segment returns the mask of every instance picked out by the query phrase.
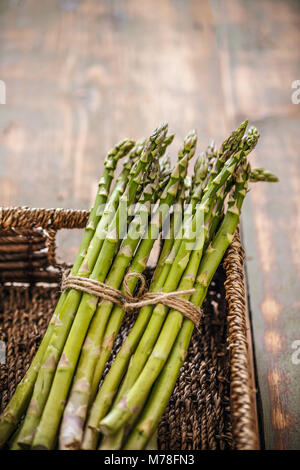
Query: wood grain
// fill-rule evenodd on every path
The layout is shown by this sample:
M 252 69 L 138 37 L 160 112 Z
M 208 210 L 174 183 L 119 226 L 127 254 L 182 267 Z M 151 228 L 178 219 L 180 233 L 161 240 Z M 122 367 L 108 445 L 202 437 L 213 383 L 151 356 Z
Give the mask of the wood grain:
M 59 207 L 86 208 L 91 205 L 105 154 L 116 142 L 126 136 L 138 138 L 148 134 L 159 122 L 167 120 L 177 135 L 172 151 L 174 156 L 185 134 L 194 126 L 198 130 L 200 146 L 204 148 L 213 134 L 217 139 L 224 135 L 226 126 L 224 117 L 212 12 L 208 0 L 203 1 L 198 9 L 198 1 L 192 1 L 183 6 L 182 2 L 149 0 L 146 9 L 140 1 L 55 0 L 41 3 L 36 0 L 3 1 L 0 22 L 0 78 L 5 81 L 7 89 L 7 105 L 1 107 L 0 120 L 0 183 L 2 205 L 25 205 L 40 207 Z M 69 261 L 73 258 L 78 241 L 62 234 L 60 244 Z
M 299 2 L 295 0 L 232 0 L 228 2 L 221 0 L 148 0 L 144 2 L 137 0 L 53 0 L 49 2 L 34 0 L 1 0 L 0 5 L 0 79 L 6 83 L 6 105 L 0 105 L 0 199 L 3 206 L 26 204 L 33 207 L 60 207 L 87 208 L 91 205 L 105 154 L 116 142 L 126 136 L 139 138 L 149 133 L 160 122 L 166 120 L 177 135 L 172 148 L 173 157 L 187 130 L 196 127 L 199 137 L 199 149 L 204 149 L 212 135 L 218 143 L 228 131 L 246 117 L 261 130 L 262 137 L 255 156 L 255 163 L 268 167 L 280 176 L 281 184 L 274 186 L 257 185 L 248 198 L 243 219 L 243 233 L 246 246 L 250 300 L 258 385 L 262 403 L 263 437 L 267 448 L 300 448 L 299 413 L 299 376 L 300 366 L 292 363 L 293 343 L 300 338 L 296 317 L 300 304 L 299 284 L 300 258 L 300 208 L 299 129 L 300 107 L 291 103 L 291 82 L 300 78 L 299 59 Z M 61 231 L 59 245 L 64 259 L 72 262 L 80 236 Z
M 254 343 L 259 391 L 261 396 L 264 440 L 267 449 L 300 449 L 299 412 L 300 383 L 299 379 L 300 365 L 292 362 L 293 343 L 300 338 L 299 323 L 297 319 L 300 303 L 299 283 L 300 279 L 299 261 L 300 197 L 299 133 L 300 117 L 300 106 L 291 103 L 292 81 L 300 77 L 300 51 L 292 46 L 299 43 L 300 3 L 292 1 L 285 2 L 277 1 L 275 9 L 272 1 L 251 2 L 236 0 L 231 2 L 213 1 L 216 22 L 221 68 L 223 79 L 227 115 L 233 124 L 247 117 L 260 129 L 261 137 L 254 160 L 258 166 L 267 166 L 280 177 L 280 183 L 275 185 L 257 185 L 250 193 L 243 215 L 243 236 L 246 247 L 248 279 Z

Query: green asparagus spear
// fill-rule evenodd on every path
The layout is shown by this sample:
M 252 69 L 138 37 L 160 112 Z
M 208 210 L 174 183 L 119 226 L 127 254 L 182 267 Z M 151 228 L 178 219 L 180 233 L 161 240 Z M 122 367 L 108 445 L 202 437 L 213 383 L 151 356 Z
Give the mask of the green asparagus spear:
M 268 170 L 267 170 L 263 168 L 254 168 L 251 170 L 250 177 L 250 182 L 278 182 L 279 180 L 277 176 L 276 176 Z
M 98 307 L 87 335 L 77 370 L 72 389 L 64 415 L 60 436 L 60 448 L 65 449 L 76 448 L 80 445 L 86 411 L 90 396 L 91 383 L 96 362 L 99 357 L 101 342 L 105 326 L 111 310 L 114 305 L 110 302 L 102 301 Z M 147 224 L 151 209 L 151 203 L 154 203 L 157 196 L 157 188 L 159 168 L 156 161 L 153 161 L 153 168 L 149 170 L 146 180 L 148 184 L 144 190 L 140 202 L 135 218 L 131 223 L 128 235 L 122 243 L 111 270 L 105 283 L 117 289 L 123 278 L 126 269 L 133 255 L 140 238 L 144 235 L 144 226 Z M 146 254 L 146 257 L 140 258 L 138 252 L 132 264 L 136 266 L 135 272 L 141 272 L 145 269 L 147 258 L 150 252 Z M 173 140 L 169 137 L 164 142 L 166 149 L 166 143 L 170 143 Z M 171 179 L 169 187 L 172 188 L 176 181 Z
M 29 402 L 40 366 L 52 335 L 53 330 L 67 295 L 66 291 L 61 295 L 45 335 L 39 348 L 29 368 L 24 377 L 18 386 L 11 400 L 2 414 L 0 418 L 0 447 L 4 444 L 17 425 Z M 102 206 L 106 201 L 110 188 L 117 161 L 128 153 L 134 144 L 131 140 L 125 139 L 110 151 L 104 163 L 104 172 L 99 184 L 95 202 L 89 218 L 80 248 L 72 269 L 72 274 L 76 275 L 82 260 L 82 257 L 89 245 L 101 216 Z M 125 181 L 128 176 L 130 165 L 130 158 L 125 165 L 121 178 Z
M 161 228 L 162 223 L 168 213 L 168 209 L 176 196 L 178 188 L 178 180 L 182 179 L 186 173 L 187 164 L 194 154 L 196 143 L 196 135 L 193 130 L 185 140 L 183 150 L 179 152 L 178 160 L 178 164 L 172 174 L 170 182 L 166 190 L 165 195 L 162 196 L 159 207 L 155 214 L 162 214 L 161 218 L 154 216 L 148 230 L 148 235 L 139 248 L 139 256 L 142 260 L 152 247 L 155 239 L 156 239 Z M 98 366 L 96 370 L 96 384 L 98 383 L 109 355 L 112 345 L 110 341 L 108 341 L 112 336 L 115 337 L 115 335 L 120 326 L 124 313 L 120 307 L 115 307 L 112 316 L 111 325 L 108 325 L 108 332 L 104 341 L 105 347 L 98 363 Z M 89 425 L 84 437 L 83 448 L 89 448 L 96 445 L 98 433 L 95 429 L 89 429 Z M 133 272 L 138 270 L 138 265 L 130 267 Z M 93 421 L 94 412 L 91 412 L 90 416 Z M 133 290 L 134 285 L 132 285 Z
M 168 356 L 171 347 L 176 337 L 175 333 L 181 324 L 181 317 L 177 317 L 174 313 L 174 322 L 170 322 L 166 321 L 155 347 L 150 356 L 145 367 L 134 384 L 129 391 L 122 396 L 118 403 L 106 417 L 101 422 L 101 429 L 106 435 L 117 431 L 132 415 L 134 410 L 141 405 L 141 403 L 145 398 Z M 219 188 L 226 182 L 228 177 L 232 175 L 237 165 L 252 149 L 257 144 L 258 134 L 254 130 L 249 136 L 246 141 L 240 144 L 240 149 L 227 161 L 222 170 L 215 179 L 210 182 L 201 202 L 201 206 L 207 201 L 213 199 Z M 148 341 L 153 342 L 153 338 L 157 338 L 157 334 L 152 330 L 149 323 Z M 137 365 L 133 368 L 132 361 L 131 369 L 137 378 L 136 370 Z M 144 348 L 145 352 L 144 357 L 147 358 L 148 353 L 146 348 Z M 144 359 L 141 364 L 145 364 Z M 149 353 L 152 350 L 148 348 Z
M 38 420 L 43 410 L 42 417 L 34 439 L 34 446 L 54 446 L 56 431 L 63 408 L 63 402 L 57 407 L 57 396 L 64 395 L 68 392 L 61 384 L 66 374 L 59 372 L 69 368 L 68 359 L 62 350 L 70 328 L 72 333 L 82 338 L 83 332 L 82 325 L 88 326 L 89 320 L 95 311 L 97 304 L 95 297 L 88 294 L 81 295 L 77 290 L 71 289 L 63 306 L 61 324 L 57 325 L 57 334 L 54 332 L 48 348 L 48 354 L 46 358 L 47 368 L 41 368 L 47 370 L 48 376 L 47 386 L 40 390 L 39 397 L 34 397 L 42 403 L 35 411 Z M 163 124 L 155 130 L 144 147 L 140 157 L 131 171 L 128 185 L 120 200 L 120 203 L 107 230 L 102 223 L 103 216 L 84 260 L 78 274 L 93 279 L 104 281 L 112 262 L 118 242 L 118 235 L 124 233 L 127 218 L 122 218 L 120 210 L 121 202 L 128 200 L 129 206 L 133 201 L 143 177 L 143 171 L 159 153 L 160 147 L 166 135 L 167 125 Z M 62 352 L 61 359 L 56 371 L 56 362 Z M 49 426 L 48 414 L 50 414 L 53 427 Z M 78 308 L 74 321 L 73 316 Z M 51 385 L 55 373 L 54 383 Z M 57 412 L 53 415 L 53 408 Z M 56 429 L 53 422 L 57 422 Z M 49 358 L 52 359 L 49 365 Z M 51 433 L 47 430 L 51 429 Z
M 191 320 L 184 318 L 182 326 L 177 336 L 175 343 L 166 363 L 153 389 L 141 416 L 137 424 L 126 442 L 124 449 L 129 450 L 133 449 L 138 450 L 144 448 L 156 428 L 175 385 L 180 369 L 184 361 L 194 327 L 194 325 Z M 239 222 L 241 209 L 247 190 L 247 183 L 249 175 L 249 167 L 246 162 L 244 167 L 239 168 L 234 195 L 229 203 L 227 212 L 222 224 L 209 248 L 206 252 L 201 262 L 196 285 L 196 291 L 190 301 L 196 305 L 201 306 L 206 295 L 208 287 L 215 272 L 224 255 L 226 250 L 230 244 Z M 180 315 L 179 312 L 171 311 L 169 316 Z
M 81 441 L 81 435 L 88 403 L 89 399 L 91 385 L 94 369 L 99 356 L 102 338 L 104 331 L 112 306 L 111 302 L 106 301 L 102 301 L 98 306 L 87 334 L 75 375 L 72 388 L 65 410 L 60 433 L 60 449 L 74 449 L 79 448 Z M 155 203 L 155 189 L 149 184 L 145 187 L 141 197 L 141 202 L 136 210 L 135 216 L 129 226 L 128 234 L 122 243 L 105 282 L 108 285 L 115 288 L 119 288 L 127 268 L 133 256 L 140 239 L 143 235 L 146 228 L 151 210 L 151 203 Z
M 91 411 L 89 425 L 91 429 L 97 429 L 97 419 L 103 416 L 112 400 L 112 393 L 113 389 L 110 385 L 110 381 L 115 385 L 118 376 L 126 365 L 131 353 L 130 353 L 141 336 L 148 321 L 148 319 L 152 311 L 151 305 L 143 308 L 133 329 L 130 333 L 129 336 L 117 357 L 109 373 L 102 386 L 102 390 L 98 395 L 95 403 L 93 407 L 93 414 Z M 177 240 L 175 241 L 174 248 L 170 254 L 168 259 L 164 267 L 164 271 L 162 274 L 168 274 L 168 268 L 174 263 L 174 259 L 179 249 L 180 243 L 180 239 L 178 245 Z M 162 288 L 166 279 L 162 275 L 163 283 L 160 285 L 153 284 L 154 290 L 158 290 Z M 222 182 L 224 182 L 227 175 L 230 175 L 233 170 L 229 165 L 230 170 L 224 173 Z M 170 291 L 175 288 L 172 284 L 172 279 L 174 279 L 174 273 L 170 277 L 171 281 L 170 286 Z M 101 394 L 105 398 L 101 400 Z M 151 341 L 151 334 L 150 337 L 148 341 Z M 217 185 L 215 190 L 216 192 L 218 187 Z M 160 326 L 158 326 L 159 331 Z

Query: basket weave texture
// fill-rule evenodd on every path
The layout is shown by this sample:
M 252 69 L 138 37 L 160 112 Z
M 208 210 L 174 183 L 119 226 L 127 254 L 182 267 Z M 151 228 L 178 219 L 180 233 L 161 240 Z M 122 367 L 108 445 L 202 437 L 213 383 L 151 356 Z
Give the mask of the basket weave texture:
M 253 392 L 250 385 L 246 330 L 246 316 L 243 262 L 245 255 L 237 232 L 224 258 L 223 267 L 219 268 L 212 282 L 203 306 L 204 313 L 198 331 L 194 332 L 188 354 L 166 411 L 160 423 L 158 436 L 160 449 L 167 450 L 228 449 L 246 450 L 258 448 L 253 411 Z M 89 212 L 58 209 L 33 209 L 21 208 L 1 209 L 0 216 L 0 339 L 6 346 L 6 362 L 0 365 L 0 408 L 3 409 L 26 371 L 36 351 L 49 322 L 59 294 L 59 285 L 62 272 L 66 265 L 57 263 L 55 252 L 55 235 L 60 228 L 84 228 Z M 126 318 L 116 341 L 110 363 L 116 354 L 134 321 L 134 317 L 130 314 Z M 104 376 L 110 368 L 108 363 Z

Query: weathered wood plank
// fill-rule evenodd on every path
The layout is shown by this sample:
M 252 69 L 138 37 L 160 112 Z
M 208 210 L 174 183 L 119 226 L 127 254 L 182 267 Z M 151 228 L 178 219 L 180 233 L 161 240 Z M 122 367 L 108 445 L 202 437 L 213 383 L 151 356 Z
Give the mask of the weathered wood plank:
M 198 128 L 200 147 L 205 147 L 212 135 L 219 139 L 226 130 L 212 13 L 208 0 L 199 3 L 195 0 L 187 2 L 148 0 L 146 9 L 141 1 L 54 0 L 50 2 L 40 2 L 36 0 L 10 1 L 1 2 L 0 29 L 0 79 L 5 81 L 7 88 L 7 104 L 0 108 L 0 183 L 1 204 L 8 206 L 26 204 L 30 206 L 88 208 L 92 203 L 105 152 L 120 139 L 126 136 L 139 138 L 148 133 L 160 122 L 166 120 L 177 134 L 173 147 L 174 154 L 186 132 L 192 128 Z M 60 241 L 68 260 L 72 260 L 78 241 L 62 234 Z
M 300 77 L 300 50 L 293 46 L 299 43 L 300 4 L 294 1 L 277 1 L 275 9 L 273 1 L 249 2 L 242 0 L 235 0 L 231 2 L 212 1 L 217 25 L 217 33 L 227 113 L 233 124 L 247 117 L 258 127 L 262 136 L 256 152 L 255 164 L 268 167 L 280 177 L 280 185 L 257 185 L 246 202 L 243 219 L 243 236 L 246 247 L 248 279 L 258 383 L 262 404 L 265 446 L 269 449 L 300 449 L 300 443 L 300 383 L 299 378 L 300 366 L 297 362 L 295 353 L 296 341 L 300 339 L 299 323 L 297 318 L 300 302 L 299 280 L 300 218 L 299 194 L 300 184 L 299 142 L 300 107 L 291 103 L 292 81 Z
M 25 0 L 21 2 L 3 2 L 0 20 L 0 77 L 7 83 L 7 103 L 0 116 L 0 183 L 1 200 L 4 205 L 26 204 L 41 207 L 56 206 L 86 208 L 91 204 L 105 151 L 124 135 L 141 137 L 162 120 L 167 120 L 177 136 L 173 146 L 173 156 L 186 131 L 195 126 L 199 136 L 199 148 L 204 149 L 212 135 L 219 141 L 229 129 L 224 109 L 223 89 L 216 44 L 214 20 L 209 0 L 188 2 L 148 0 L 146 9 L 138 0 L 119 1 L 72 0 L 45 2 Z M 78 243 L 73 235 L 62 233 L 59 239 L 64 257 L 71 261 Z
M 247 249 L 249 281 L 258 376 L 263 405 L 266 445 L 270 448 L 299 446 L 297 365 L 291 363 L 293 341 L 298 339 L 294 319 L 299 303 L 297 288 L 299 280 L 298 243 L 299 223 L 299 169 L 296 146 L 299 126 L 299 107 L 290 104 L 291 82 L 299 77 L 299 3 L 291 0 L 274 2 L 236 0 L 229 2 L 192 0 L 188 2 L 148 0 L 147 7 L 137 0 L 120 1 L 68 0 L 45 2 L 34 0 L 13 1 L 5 0 L 0 3 L 0 79 L 5 81 L 7 88 L 7 105 L 0 105 L 0 198 L 3 205 L 27 204 L 31 206 L 87 208 L 91 204 L 105 151 L 125 135 L 141 137 L 162 120 L 167 120 L 178 136 L 173 146 L 174 151 L 189 128 L 196 127 L 199 134 L 200 147 L 204 147 L 212 135 L 219 141 L 230 128 L 246 116 L 257 124 L 263 135 L 256 157 L 257 163 L 267 165 L 281 176 L 283 184 L 271 188 L 257 187 L 247 202 L 244 220 L 244 237 Z M 60 240 L 65 258 L 71 261 L 78 243 L 76 237 L 62 233 Z

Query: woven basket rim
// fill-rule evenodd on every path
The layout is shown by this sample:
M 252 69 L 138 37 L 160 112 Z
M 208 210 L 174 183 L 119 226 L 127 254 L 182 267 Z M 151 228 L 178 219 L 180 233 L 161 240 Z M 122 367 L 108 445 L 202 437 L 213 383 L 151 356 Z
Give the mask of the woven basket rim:
M 246 304 L 244 262 L 244 253 L 238 229 L 225 256 L 223 265 L 226 273 L 225 291 L 229 311 L 228 318 L 228 331 L 230 355 L 231 383 L 231 404 L 233 423 L 233 432 L 236 450 L 259 449 L 256 421 L 253 411 L 254 392 L 251 383 L 249 368 L 249 361 L 246 330 Z M 57 231 L 63 228 L 85 228 L 90 211 L 83 210 L 58 208 L 54 209 L 32 208 L 24 206 L 10 207 L 0 208 L 0 230 L 5 231 L 12 228 L 25 229 L 40 227 L 45 229 L 49 240 L 48 249 L 50 253 L 49 263 L 57 266 L 55 255 L 55 239 Z

